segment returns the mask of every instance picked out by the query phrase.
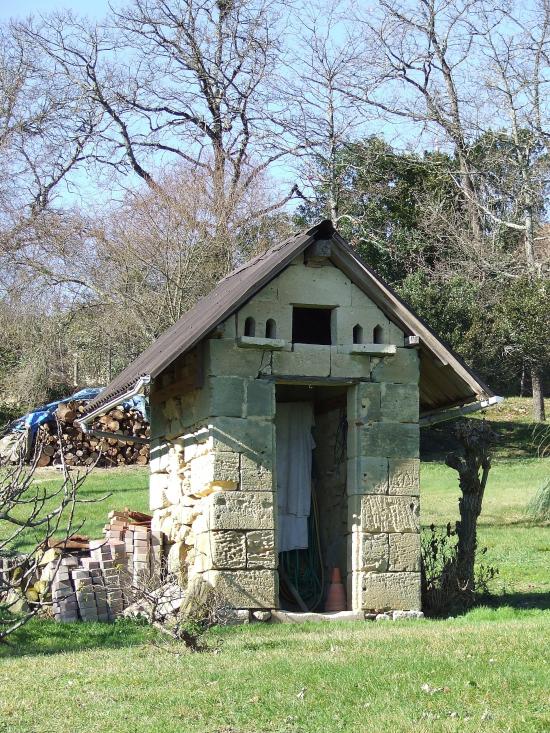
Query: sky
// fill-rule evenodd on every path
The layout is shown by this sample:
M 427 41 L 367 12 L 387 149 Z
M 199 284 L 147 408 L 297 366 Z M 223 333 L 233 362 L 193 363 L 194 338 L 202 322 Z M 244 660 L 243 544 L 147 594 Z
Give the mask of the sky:
M 101 17 L 106 14 L 108 7 L 108 0 L 4 0 L 0 0 L 0 19 L 4 20 L 14 17 L 20 18 L 35 13 L 46 13 L 58 10 L 70 9 L 80 14 L 87 15 L 91 17 Z

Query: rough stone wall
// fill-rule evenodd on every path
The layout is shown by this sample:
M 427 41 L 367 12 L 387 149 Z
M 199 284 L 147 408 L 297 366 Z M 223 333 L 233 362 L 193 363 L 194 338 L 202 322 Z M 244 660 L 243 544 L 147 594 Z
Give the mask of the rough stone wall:
M 350 525 L 349 550 L 352 560 L 352 569 L 348 576 L 348 592 L 352 600 L 352 607 L 371 611 L 420 609 L 419 462 L 418 391 L 418 356 L 416 351 L 402 348 L 390 359 L 381 360 L 371 371 L 372 383 L 360 383 L 348 391 L 348 484 Z
M 337 267 L 307 267 L 300 257 L 196 349 L 179 360 L 152 385 L 151 506 L 153 513 L 152 529 L 164 533 L 169 569 L 181 571 L 183 581 L 199 572 L 237 608 L 265 609 L 278 607 L 275 482 L 273 478 L 275 393 L 274 376 L 355 378 L 363 381 L 348 390 L 348 420 L 347 471 L 349 559 L 348 566 L 349 598 L 353 609 L 419 609 L 420 580 L 418 570 L 418 365 L 416 352 L 403 349 L 403 335 Z M 332 346 L 292 344 L 292 304 L 332 306 Z M 383 328 L 384 342 L 398 345 L 397 354 L 381 358 L 348 353 L 355 325 L 360 325 L 367 343 L 376 326 Z M 278 350 L 242 346 L 246 317 L 254 317 L 256 338 L 265 338 L 268 319 L 276 322 L 276 338 L 285 342 Z
M 203 375 L 202 387 L 157 402 L 154 389 L 151 396 L 151 411 L 154 428 L 151 455 L 150 507 L 153 512 L 152 528 L 162 531 L 166 541 L 168 570 L 182 573 L 184 583 L 199 572 L 237 608 L 263 609 L 276 607 L 278 599 L 275 539 L 275 509 L 272 472 L 275 395 L 275 385 L 259 379 L 233 375 L 230 363 L 223 374 L 212 373 L 223 371 L 223 355 Z M 206 344 L 207 365 L 211 364 L 209 344 L 218 343 L 209 340 Z M 225 344 L 232 349 L 233 340 Z

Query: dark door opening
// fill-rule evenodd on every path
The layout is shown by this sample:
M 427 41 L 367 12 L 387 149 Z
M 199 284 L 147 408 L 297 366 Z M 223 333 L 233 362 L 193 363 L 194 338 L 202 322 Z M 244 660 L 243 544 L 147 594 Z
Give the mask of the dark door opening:
M 278 523 L 279 527 L 277 540 L 279 550 L 280 608 L 293 611 L 324 611 L 327 591 L 333 569 L 338 567 L 345 583 L 352 566 L 348 556 L 347 478 L 347 388 L 342 386 L 277 385 L 276 447 Z M 296 435 L 296 424 L 299 418 L 303 423 L 303 435 Z M 302 507 L 310 500 L 307 516 L 298 507 Z M 309 460 L 307 472 L 296 468 Z M 301 451 L 296 449 L 297 442 L 302 444 Z M 312 438 L 307 456 L 308 438 Z M 294 423 L 289 427 L 288 418 Z

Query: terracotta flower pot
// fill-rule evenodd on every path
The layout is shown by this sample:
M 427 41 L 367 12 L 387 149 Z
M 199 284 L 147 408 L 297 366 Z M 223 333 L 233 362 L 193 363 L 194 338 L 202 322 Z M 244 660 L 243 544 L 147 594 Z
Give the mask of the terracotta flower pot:
M 345 611 L 347 607 L 345 590 L 342 581 L 340 569 L 336 567 L 332 569 L 331 576 L 331 582 L 329 586 L 325 603 L 325 611 L 332 612 Z

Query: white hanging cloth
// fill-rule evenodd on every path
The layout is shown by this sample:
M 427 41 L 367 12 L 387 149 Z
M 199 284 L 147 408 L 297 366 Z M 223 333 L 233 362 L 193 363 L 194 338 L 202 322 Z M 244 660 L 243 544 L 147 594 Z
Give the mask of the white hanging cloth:
M 278 548 L 280 552 L 296 549 L 306 549 L 308 545 L 308 533 L 307 522 L 311 507 L 311 487 L 312 451 L 315 446 L 311 431 L 314 424 L 314 411 L 312 402 L 294 402 L 290 403 L 277 403 L 276 418 L 276 469 L 278 508 Z

